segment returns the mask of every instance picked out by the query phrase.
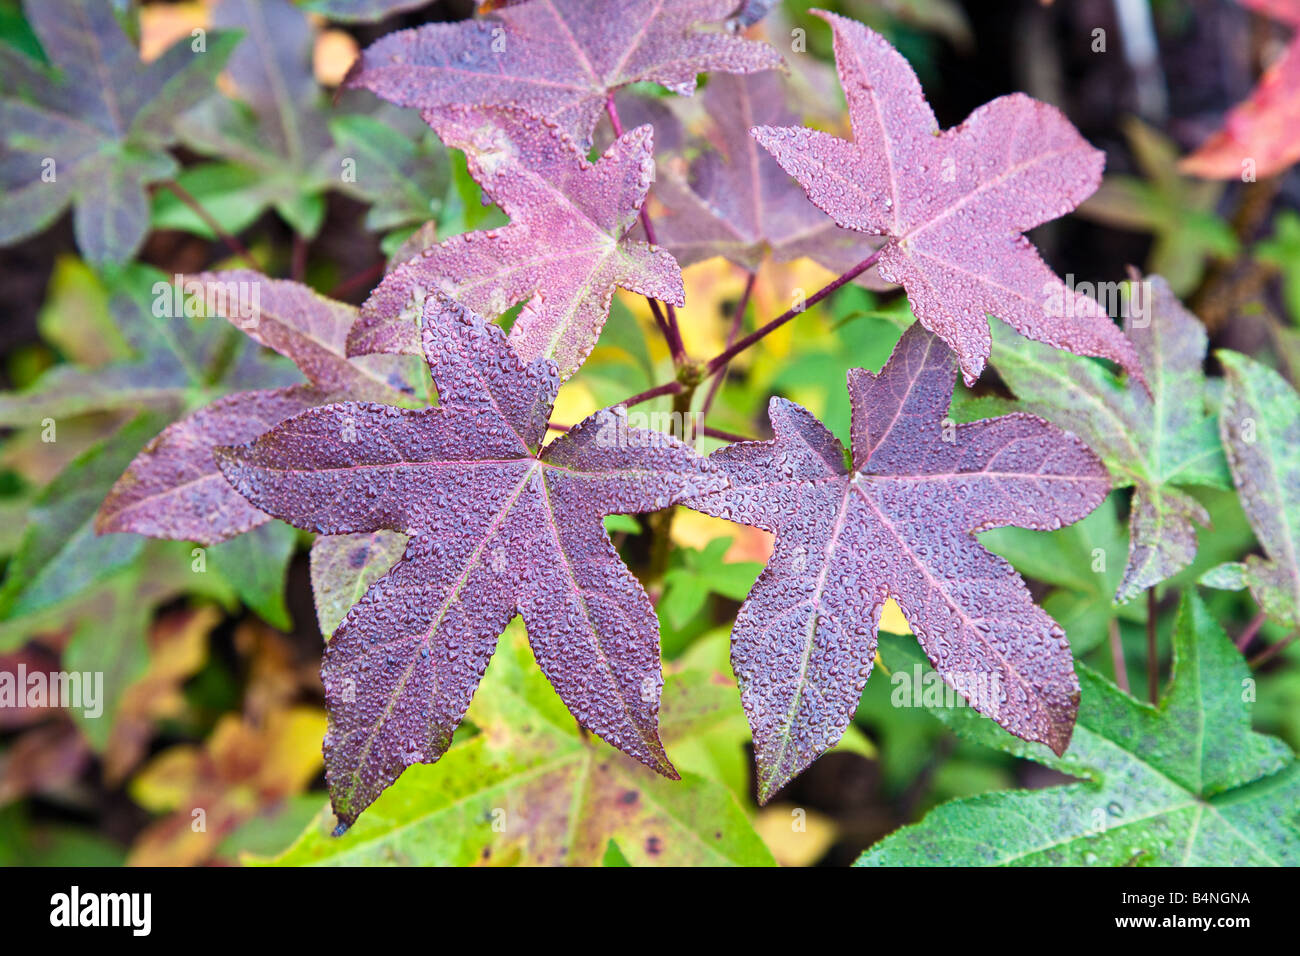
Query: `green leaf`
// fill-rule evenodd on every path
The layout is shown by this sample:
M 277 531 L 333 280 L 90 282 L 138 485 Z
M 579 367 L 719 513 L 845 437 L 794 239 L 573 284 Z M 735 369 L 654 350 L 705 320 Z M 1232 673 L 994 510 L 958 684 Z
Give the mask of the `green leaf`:
M 1236 352 L 1221 349 L 1216 353 L 1223 365 L 1227 384 L 1220 415 L 1221 434 L 1243 509 L 1268 559 L 1253 555 L 1246 557 L 1245 580 L 1259 605 L 1271 617 L 1292 627 L 1300 626 L 1300 565 L 1296 559 L 1300 548 L 1300 397 L 1278 373 Z
M 205 97 L 239 37 L 215 30 L 208 34 L 204 51 L 193 50 L 188 39 L 179 41 L 150 64 L 144 64 L 108 5 L 92 0 L 42 0 L 25 8 L 53 71 L 8 50 L 0 80 L 0 143 L 7 157 L 0 175 L 0 243 L 6 244 L 40 232 L 72 205 L 77 244 L 87 260 L 97 265 L 126 263 L 135 255 L 148 229 L 147 184 L 173 176 L 178 165 L 165 148 L 175 140 L 174 117 Z
M 284 631 L 290 630 L 292 625 L 285 599 L 285 588 L 289 562 L 296 547 L 297 531 L 282 522 L 271 521 L 243 534 L 209 548 L 208 555 L 212 569 L 226 580 L 242 602 L 272 626 Z
M 379 531 L 334 536 L 319 535 L 311 548 L 311 578 L 319 625 L 323 636 L 328 640 L 343 620 L 350 608 L 359 601 L 371 584 L 387 573 L 402 555 L 407 543 L 407 536 L 397 532 Z
M 1260 262 L 1269 264 L 1280 270 L 1283 282 L 1284 300 L 1293 322 L 1300 323 L 1300 214 L 1292 210 L 1282 210 L 1275 216 L 1273 236 L 1255 245 L 1254 255 Z
M 136 559 L 144 540 L 132 534 L 95 535 L 94 516 L 107 491 L 146 442 L 158 432 L 164 423 L 158 415 L 145 413 L 76 458 L 36 499 L 29 514 L 27 528 L 0 590 L 0 619 L 9 620 L 50 608 L 76 596 Z
M 85 707 L 73 707 L 68 710 L 94 749 L 100 753 L 107 747 L 114 722 L 126 691 L 147 670 L 148 650 L 145 637 L 153 609 L 151 604 L 141 599 L 139 574 L 126 573 L 114 581 L 94 603 L 96 612 L 81 621 L 64 651 L 62 665 L 67 671 L 96 675 L 94 679 L 102 689 L 96 712 L 87 713 Z
M 752 587 L 763 565 L 756 562 L 724 562 L 732 539 L 725 537 L 712 540 L 703 551 L 683 546 L 672 553 L 676 565 L 664 574 L 664 589 L 657 608 L 674 630 L 680 630 L 703 609 L 710 595 L 717 594 L 735 601 L 743 600 Z
M 1300 765 L 1283 742 L 1251 731 L 1248 701 L 1253 699 L 1253 683 L 1244 660 L 1195 594 L 1186 594 L 1174 630 L 1174 674 L 1157 708 L 1137 701 L 1082 665 L 1078 665 L 1083 696 L 1072 744 L 1060 759 L 1041 746 L 1015 739 L 968 707 L 938 708 L 931 711 L 959 735 L 1028 758 L 1087 781 L 1039 790 L 990 793 L 941 805 L 922 820 L 887 837 L 863 854 L 858 865 L 1300 865 Z
M 1025 409 L 1065 428 L 1082 438 L 1106 463 L 1116 487 L 1134 486 L 1128 564 L 1114 600 L 1124 603 L 1190 564 L 1196 553 L 1196 525 L 1209 523 L 1208 512 L 1183 488 L 1200 485 L 1228 487 L 1226 463 L 1208 406 L 1208 392 L 1203 369 L 1207 340 L 1203 325 L 1181 306 L 1161 277 L 1151 276 L 1142 281 L 1142 301 L 1135 298 L 1139 288 L 1130 283 L 1125 329 L 1138 351 L 1151 387 L 1150 395 L 1132 381 L 1121 381 L 1101 364 L 1024 338 L 1002 323 L 993 323 L 992 362 Z
M 276 865 L 326 864 L 600 864 L 614 839 L 631 865 L 773 865 L 772 857 L 728 787 L 691 772 L 687 762 L 677 760 L 684 779 L 668 781 L 579 730 L 534 663 L 518 623 L 507 628 L 467 716 L 481 732 L 467 739 L 464 732 L 436 765 L 412 765 L 343 837 L 330 837 L 333 819 L 326 808 Z M 682 675 L 670 675 L 665 683 L 660 723 L 662 738 L 675 755 L 675 743 L 691 739 L 726 711 L 723 694 L 686 693 Z M 739 709 L 736 689 L 717 683 Z M 689 678 L 695 689 L 706 687 Z
M 446 154 L 428 129 L 412 135 L 371 116 L 347 115 L 332 120 L 330 127 L 345 162 L 352 161 L 353 189 L 362 198 L 373 203 L 366 217 L 366 227 L 373 230 L 389 230 L 422 223 L 434 217 L 450 182 L 450 172 Z
M 1239 243 L 1229 224 L 1215 212 L 1224 190 L 1223 182 L 1182 177 L 1176 172 L 1180 151 L 1176 143 L 1134 117 L 1121 123 L 1145 179 L 1119 175 L 1107 175 L 1098 191 L 1078 208 L 1078 214 L 1116 228 L 1150 233 L 1154 239 L 1146 271 L 1163 275 L 1176 295 L 1187 295 L 1200 283 L 1208 257 L 1230 258 L 1237 253 Z

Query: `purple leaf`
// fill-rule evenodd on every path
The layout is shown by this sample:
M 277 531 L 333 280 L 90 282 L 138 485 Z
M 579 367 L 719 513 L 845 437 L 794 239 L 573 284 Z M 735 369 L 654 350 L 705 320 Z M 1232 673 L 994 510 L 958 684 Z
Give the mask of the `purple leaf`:
M 769 253 L 778 263 L 808 256 L 835 272 L 846 272 L 868 256 L 881 243 L 841 227 L 810 202 L 804 192 L 750 134 L 751 127 L 793 123 L 780 73 L 768 71 L 746 76 L 719 76 L 712 78 L 701 99 L 712 123 L 704 152 L 690 166 L 689 182 L 669 174 L 660 174 L 653 193 L 668 214 L 655 214 L 656 237 L 683 267 L 720 255 L 753 272 Z
M 225 317 L 259 343 L 291 359 L 314 385 L 331 394 L 341 393 L 354 399 L 398 402 L 410 389 L 400 359 L 378 356 L 350 359 L 345 356 L 346 340 L 359 312 L 354 306 L 326 298 L 305 285 L 287 280 L 272 279 L 248 269 L 188 276 L 185 286 L 202 292 L 207 312 Z
M 680 305 L 685 301 L 680 270 L 669 253 L 626 237 L 654 177 L 651 129 L 644 126 L 624 134 L 592 165 L 567 136 L 550 126 L 506 110 L 461 110 L 428 117 L 447 144 L 464 150 L 473 176 L 512 219 L 504 228 L 452 237 L 391 271 L 367 301 L 347 343 L 349 354 L 420 352 L 418 324 L 425 295 L 434 288 L 492 319 L 520 301 L 528 301 L 512 327 L 510 343 L 526 362 L 538 357 L 554 358 L 564 379 L 573 374 L 591 351 L 607 317 L 614 288 L 618 287 Z
M 365 88 L 396 104 L 434 112 L 457 106 L 512 106 L 557 124 L 585 149 L 611 92 L 634 82 L 654 82 L 687 96 L 694 91 L 699 72 L 748 72 L 781 67 L 781 57 L 769 46 L 724 33 L 699 29 L 700 25 L 721 23 L 738 8 L 737 0 L 534 0 L 510 5 L 482 19 L 433 24 L 389 34 L 365 50 L 345 82 L 348 86 Z
M 936 669 L 979 710 L 1013 733 L 1063 752 L 1069 740 L 1078 702 L 1078 688 L 1064 631 L 1033 603 L 1027 588 L 1009 564 L 982 548 L 973 533 L 1006 524 L 1046 531 L 1076 521 L 1095 509 L 1110 488 L 1105 468 L 1079 440 L 1035 417 L 1021 414 L 954 426 L 946 417 L 957 369 L 955 358 L 939 339 L 914 323 L 878 375 L 857 368 L 848 373 L 852 410 L 852 467 L 837 439 L 805 409 L 775 397 L 769 407 L 775 440 L 734 444 L 710 456 L 731 480 L 731 488 L 689 501 L 698 510 L 776 534 L 774 554 L 740 610 L 733 633 L 732 659 L 752 729 L 758 759 L 760 799 L 765 800 L 840 738 L 853 715 L 874 659 L 879 611 L 888 597 L 896 600 Z
M 213 447 L 250 441 L 280 422 L 325 400 L 324 394 L 309 386 L 293 386 L 285 389 L 234 393 L 167 427 L 146 446 L 117 481 L 98 510 L 96 533 L 131 532 L 159 538 L 195 541 L 208 547 L 253 529 L 269 520 L 269 516 L 246 502 L 225 480 L 212 457 Z
M 1111 358 L 1139 382 L 1145 379 L 1135 350 L 1097 302 L 1064 286 L 1022 233 L 1072 210 L 1098 187 L 1104 160 L 1057 109 L 1019 94 L 1001 97 L 977 109 L 959 128 L 941 132 L 908 62 L 882 37 L 862 25 L 830 13 L 818 12 L 834 28 L 836 59 L 853 126 L 853 142 L 801 127 L 757 127 L 753 135 L 804 187 L 812 201 L 845 227 L 888 238 L 877 267 L 882 278 L 904 285 L 916 317 L 957 352 L 967 384 L 973 383 L 984 367 L 991 346 L 986 313 L 1004 320 L 1026 336 L 1077 354 Z
M 541 446 L 559 382 L 553 362 L 540 358 L 526 364 L 511 351 L 503 332 L 437 293 L 426 302 L 424 347 L 442 405 L 422 411 L 351 402 L 313 409 L 276 427 L 253 443 L 217 451 L 218 462 L 230 482 L 253 504 L 301 528 L 332 536 L 386 530 L 411 535 L 403 557 L 349 612 L 327 647 L 322 671 L 332 721 L 325 745 L 327 773 L 335 811 L 345 827 L 412 763 L 436 761 L 446 750 L 505 624 L 522 613 L 538 663 L 579 722 L 623 751 L 666 775 L 674 775 L 657 735 L 660 676 L 657 624 L 649 598 L 618 556 L 602 526 L 604 515 L 654 510 L 725 486 L 715 469 L 685 445 L 659 434 L 628 427 L 623 408 L 598 412 L 547 447 Z

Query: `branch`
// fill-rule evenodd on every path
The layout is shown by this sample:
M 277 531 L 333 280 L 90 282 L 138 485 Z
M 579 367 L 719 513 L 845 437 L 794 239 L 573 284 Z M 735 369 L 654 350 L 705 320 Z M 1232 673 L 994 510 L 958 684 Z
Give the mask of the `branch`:
M 656 322 L 668 345 L 675 365 L 680 365 L 686 357 L 675 308 L 671 303 L 662 303 L 667 312 L 666 320 L 658 300 L 646 296 Z M 610 92 L 606 102 L 606 108 L 615 136 L 620 138 L 624 132 L 614 100 L 614 94 Z M 658 241 L 644 201 L 639 211 L 639 218 L 648 242 L 653 246 L 658 246 Z
M 208 228 L 254 271 L 261 271 L 261 267 L 238 239 L 228 233 L 191 193 L 174 180 L 163 180 L 160 185 L 168 189 L 200 218 Z
M 734 357 L 812 306 L 855 279 L 874 265 L 881 255 L 882 247 L 851 269 L 840 276 L 808 298 L 797 307 L 793 307 L 732 345 L 709 361 L 705 369 L 705 377 L 714 375 L 724 369 Z

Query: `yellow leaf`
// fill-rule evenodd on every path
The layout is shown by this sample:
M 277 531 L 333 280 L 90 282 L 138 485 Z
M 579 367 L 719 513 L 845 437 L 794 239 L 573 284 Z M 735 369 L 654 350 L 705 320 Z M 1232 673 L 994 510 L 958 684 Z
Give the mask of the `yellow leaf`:
M 837 838 L 837 828 L 831 819 L 814 811 L 789 805 L 773 804 L 760 811 L 755 824 L 755 828 L 781 865 L 799 867 L 812 865 L 822 858 Z

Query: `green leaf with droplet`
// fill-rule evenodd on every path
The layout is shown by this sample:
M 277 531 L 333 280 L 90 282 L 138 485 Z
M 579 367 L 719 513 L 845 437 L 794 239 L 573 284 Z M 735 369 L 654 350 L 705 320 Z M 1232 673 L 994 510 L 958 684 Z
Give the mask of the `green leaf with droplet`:
M 861 856 L 857 865 L 1300 865 L 1300 765 L 1283 741 L 1250 730 L 1253 683 L 1244 660 L 1197 596 L 1185 595 L 1173 633 L 1174 673 L 1158 707 L 1139 702 L 1084 666 L 1077 665 L 1083 694 L 1071 746 L 1059 759 L 1043 746 L 1016 739 L 967 707 L 936 708 L 931 711 L 959 735 L 1081 778 L 1079 783 L 1033 791 L 996 792 L 943 804 L 920 821 L 888 836 Z M 888 664 L 909 666 L 898 645 L 881 643 Z
M 464 728 L 438 764 L 411 766 L 341 838 L 329 836 L 335 822 L 327 807 L 275 864 L 537 865 L 548 864 L 598 865 L 606 859 L 613 840 L 629 865 L 771 865 L 774 861 L 733 793 L 725 786 L 689 770 L 693 762 L 677 745 L 723 735 L 716 743 L 742 753 L 745 728 L 734 684 L 720 675 L 692 670 L 666 678 L 660 720 L 661 736 L 684 772 L 680 782 L 669 781 L 581 731 L 534 663 L 517 620 L 504 634 L 467 715 L 479 733 L 469 737 Z

